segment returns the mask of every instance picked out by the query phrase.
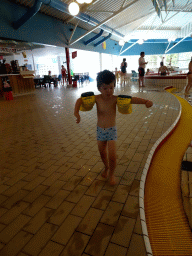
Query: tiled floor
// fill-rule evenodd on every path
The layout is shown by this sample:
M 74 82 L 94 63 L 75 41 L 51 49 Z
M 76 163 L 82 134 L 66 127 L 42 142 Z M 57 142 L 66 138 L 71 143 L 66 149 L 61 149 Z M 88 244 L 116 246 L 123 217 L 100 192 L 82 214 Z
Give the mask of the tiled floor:
M 117 114 L 117 123 L 118 135 L 117 148 L 118 162 L 115 174 L 118 178 L 118 184 L 112 188 L 100 175 L 103 165 L 99 156 L 96 139 L 96 107 L 90 112 L 81 112 L 81 124 L 76 124 L 73 114 L 74 103 L 82 92 L 91 91 L 98 92 L 94 83 L 81 88 L 45 88 L 37 89 L 34 94 L 15 97 L 13 101 L 0 100 L 0 121 L 1 125 L 0 150 L 1 173 L 0 194 L 0 256 L 35 256 L 82 255 L 145 256 L 145 251 L 140 222 L 138 200 L 139 182 L 144 165 L 150 150 L 155 142 L 170 126 L 176 118 L 179 112 L 179 104 L 176 98 L 170 94 L 156 88 L 149 88 L 139 91 L 137 85 L 123 87 L 117 86 L 115 94 L 127 94 L 149 99 L 154 102 L 154 106 L 149 109 L 142 105 L 134 105 L 132 115 Z

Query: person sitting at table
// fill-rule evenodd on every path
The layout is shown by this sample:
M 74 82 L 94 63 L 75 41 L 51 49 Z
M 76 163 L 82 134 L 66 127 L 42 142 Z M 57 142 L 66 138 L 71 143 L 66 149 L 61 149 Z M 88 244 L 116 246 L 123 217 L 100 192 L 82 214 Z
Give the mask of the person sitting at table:
M 51 71 L 48 71 L 48 75 L 51 83 L 52 82 L 53 82 L 55 87 L 57 86 L 57 79 L 53 78 L 51 74 Z
M 164 66 L 163 62 L 160 63 L 161 67 L 160 65 L 158 72 L 158 76 L 160 73 L 163 77 L 164 76 L 168 74 L 169 76 L 169 71 L 167 67 L 165 66 Z

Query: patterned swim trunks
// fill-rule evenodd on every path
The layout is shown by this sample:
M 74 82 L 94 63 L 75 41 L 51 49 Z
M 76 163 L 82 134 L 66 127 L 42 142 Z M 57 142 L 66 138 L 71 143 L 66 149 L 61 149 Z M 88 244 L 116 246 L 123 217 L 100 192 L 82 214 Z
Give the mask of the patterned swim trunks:
M 114 127 L 104 128 L 97 127 L 97 139 L 98 141 L 102 141 L 117 140 L 117 130 L 115 125 Z

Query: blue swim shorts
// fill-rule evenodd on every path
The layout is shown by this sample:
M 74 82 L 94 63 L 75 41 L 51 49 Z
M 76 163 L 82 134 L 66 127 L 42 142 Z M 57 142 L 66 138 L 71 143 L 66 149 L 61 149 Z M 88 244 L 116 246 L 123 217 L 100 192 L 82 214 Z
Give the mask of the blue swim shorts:
M 117 130 L 115 125 L 114 127 L 104 128 L 97 127 L 97 140 L 100 141 L 104 141 L 117 140 Z

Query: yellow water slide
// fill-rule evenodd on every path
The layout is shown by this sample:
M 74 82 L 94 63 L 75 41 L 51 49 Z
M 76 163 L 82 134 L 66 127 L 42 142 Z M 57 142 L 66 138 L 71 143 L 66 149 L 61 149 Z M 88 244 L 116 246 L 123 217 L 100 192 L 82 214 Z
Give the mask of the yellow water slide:
M 146 178 L 144 202 L 146 222 L 148 231 L 149 238 L 152 250 L 154 256 L 158 256 L 162 255 L 166 256 L 173 255 L 188 255 L 192 256 L 192 234 L 183 206 L 181 191 L 181 165 L 184 154 L 192 138 L 192 107 L 186 100 L 174 95 L 180 101 L 182 108 L 181 117 L 175 130 L 161 146 L 156 152 L 153 158 Z M 168 92 L 172 92 L 169 88 Z

